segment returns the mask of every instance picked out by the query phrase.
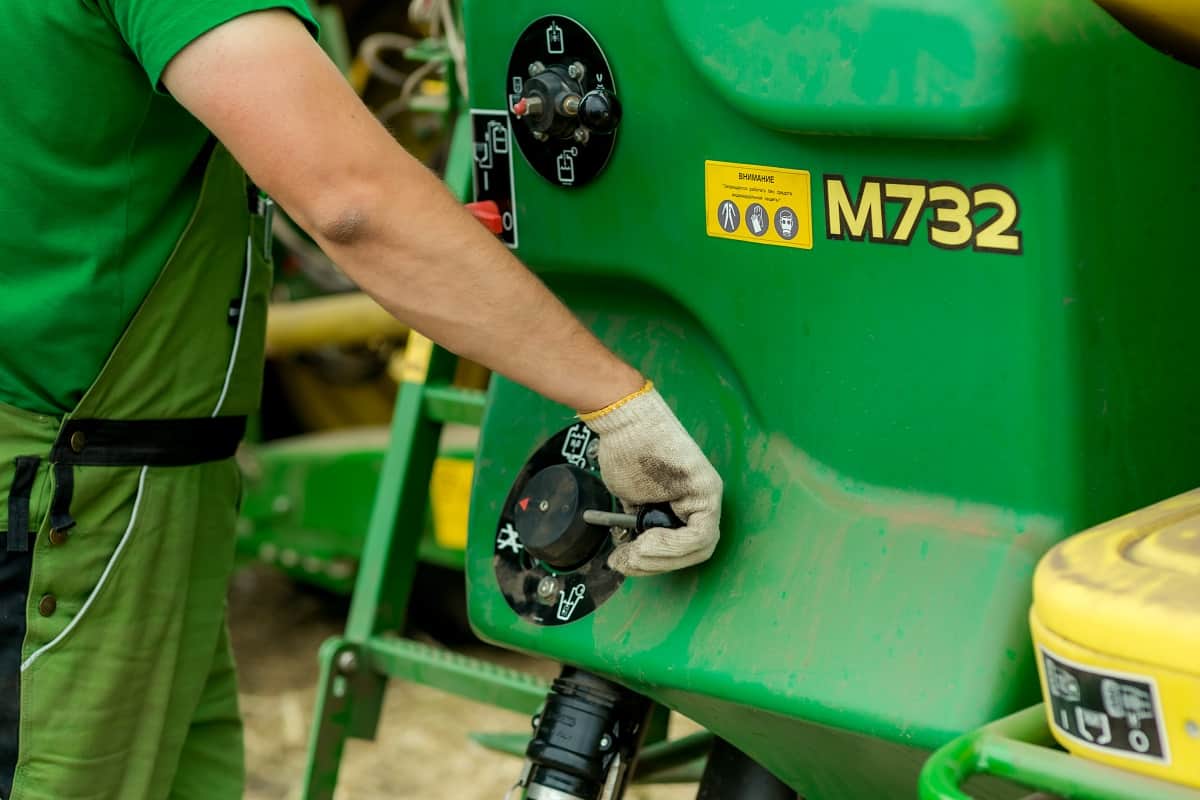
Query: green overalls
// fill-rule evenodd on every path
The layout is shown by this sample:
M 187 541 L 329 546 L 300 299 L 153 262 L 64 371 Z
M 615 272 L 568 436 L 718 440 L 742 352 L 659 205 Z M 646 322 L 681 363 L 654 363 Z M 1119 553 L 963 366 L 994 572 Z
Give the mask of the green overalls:
M 265 317 L 270 281 L 269 201 L 261 200 L 232 159 L 219 147 L 210 156 L 197 208 L 171 257 L 94 384 L 72 412 L 61 420 L 0 404 L 0 530 L 6 531 L 0 569 L 0 796 L 6 800 L 234 800 L 241 797 L 244 771 L 235 675 L 225 618 L 227 582 L 232 569 L 240 474 L 232 457 L 260 395 Z

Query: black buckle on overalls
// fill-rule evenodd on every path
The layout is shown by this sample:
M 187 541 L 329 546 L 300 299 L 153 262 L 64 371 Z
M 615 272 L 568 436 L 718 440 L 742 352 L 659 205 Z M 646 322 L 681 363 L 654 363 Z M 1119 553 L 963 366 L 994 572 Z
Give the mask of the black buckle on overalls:
M 64 532 L 74 527 L 76 523 L 70 512 L 70 506 L 74 488 L 74 475 L 72 466 L 62 463 L 53 464 L 55 488 L 50 507 L 50 529 Z
M 273 246 L 273 226 L 276 207 L 276 203 L 270 196 L 265 194 L 252 182 L 247 180 L 247 188 L 248 210 L 252 216 L 260 217 L 263 221 L 262 239 L 259 243 L 261 257 L 268 263 L 272 262 Z

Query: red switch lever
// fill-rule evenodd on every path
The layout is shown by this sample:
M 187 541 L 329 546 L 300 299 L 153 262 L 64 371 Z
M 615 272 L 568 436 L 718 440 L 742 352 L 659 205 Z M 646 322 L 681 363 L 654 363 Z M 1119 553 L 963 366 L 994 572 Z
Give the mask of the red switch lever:
M 466 208 L 492 233 L 498 235 L 502 234 L 504 230 L 503 219 L 498 205 L 494 201 L 486 200 L 466 204 Z

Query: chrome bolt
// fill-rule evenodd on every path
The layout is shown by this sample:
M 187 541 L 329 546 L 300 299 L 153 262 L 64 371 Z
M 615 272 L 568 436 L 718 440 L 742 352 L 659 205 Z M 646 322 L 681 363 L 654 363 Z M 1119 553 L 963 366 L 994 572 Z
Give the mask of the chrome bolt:
M 517 116 L 526 116 L 530 115 L 537 116 L 542 113 L 544 104 L 542 99 L 538 96 L 534 95 L 523 99 L 525 103 L 525 114 Z
M 577 95 L 572 94 L 566 97 L 562 103 L 562 114 L 573 117 L 578 115 L 581 102 L 581 98 Z
M 571 78 L 577 80 L 581 79 L 586 73 L 586 69 L 583 64 L 577 61 L 571 64 L 568 69 L 568 73 Z
M 545 512 L 549 510 L 550 506 L 549 502 L 546 500 L 542 500 L 539 504 L 538 508 L 541 512 Z
M 551 601 L 558 593 L 558 582 L 553 576 L 545 576 L 539 582 L 537 588 L 537 594 L 540 599 L 547 602 Z
M 590 133 L 588 129 L 583 127 L 580 127 L 575 130 L 573 138 L 578 143 L 582 145 L 587 143 L 590 138 Z
M 532 718 L 531 723 L 535 731 L 540 725 L 541 719 L 541 714 L 535 714 Z
M 345 674 L 352 674 L 357 670 L 358 664 L 358 659 L 355 652 L 348 650 L 339 654 L 336 660 L 336 666 L 339 671 Z
M 612 738 L 608 734 L 604 734 L 599 743 L 599 747 L 601 751 L 606 752 L 610 750 L 613 743 Z
M 532 77 L 542 74 L 545 70 L 545 65 L 540 61 L 534 61 L 529 66 L 529 75 Z

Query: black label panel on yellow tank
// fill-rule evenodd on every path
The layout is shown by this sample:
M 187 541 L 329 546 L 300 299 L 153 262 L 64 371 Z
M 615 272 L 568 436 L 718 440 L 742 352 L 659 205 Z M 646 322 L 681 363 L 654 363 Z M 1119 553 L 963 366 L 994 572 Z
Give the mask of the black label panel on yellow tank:
M 606 536 L 599 548 L 587 562 L 569 571 L 552 571 L 527 552 L 515 523 L 519 503 L 526 502 L 525 488 L 532 478 L 546 468 L 560 464 L 566 464 L 598 474 L 598 437 L 581 421 L 561 431 L 540 447 L 521 469 L 507 498 L 497 526 L 493 562 L 498 587 L 509 605 L 519 616 L 532 623 L 544 626 L 564 625 L 586 617 L 612 596 L 623 582 L 624 576 L 608 567 L 607 560 L 614 548 L 613 540 Z M 610 500 L 611 508 L 602 510 L 615 510 L 615 503 Z
M 1163 728 L 1163 717 L 1156 684 L 1151 677 L 1108 671 L 1075 663 L 1040 648 L 1054 726 L 1063 734 L 1087 748 L 1131 758 L 1165 764 L 1170 762 L 1168 745 Z
M 516 248 L 519 244 L 512 162 L 512 135 L 507 111 L 498 110 L 473 110 L 471 114 L 474 146 L 473 177 L 474 181 L 474 201 L 494 201 L 500 211 L 503 227 L 500 237 L 510 248 Z

